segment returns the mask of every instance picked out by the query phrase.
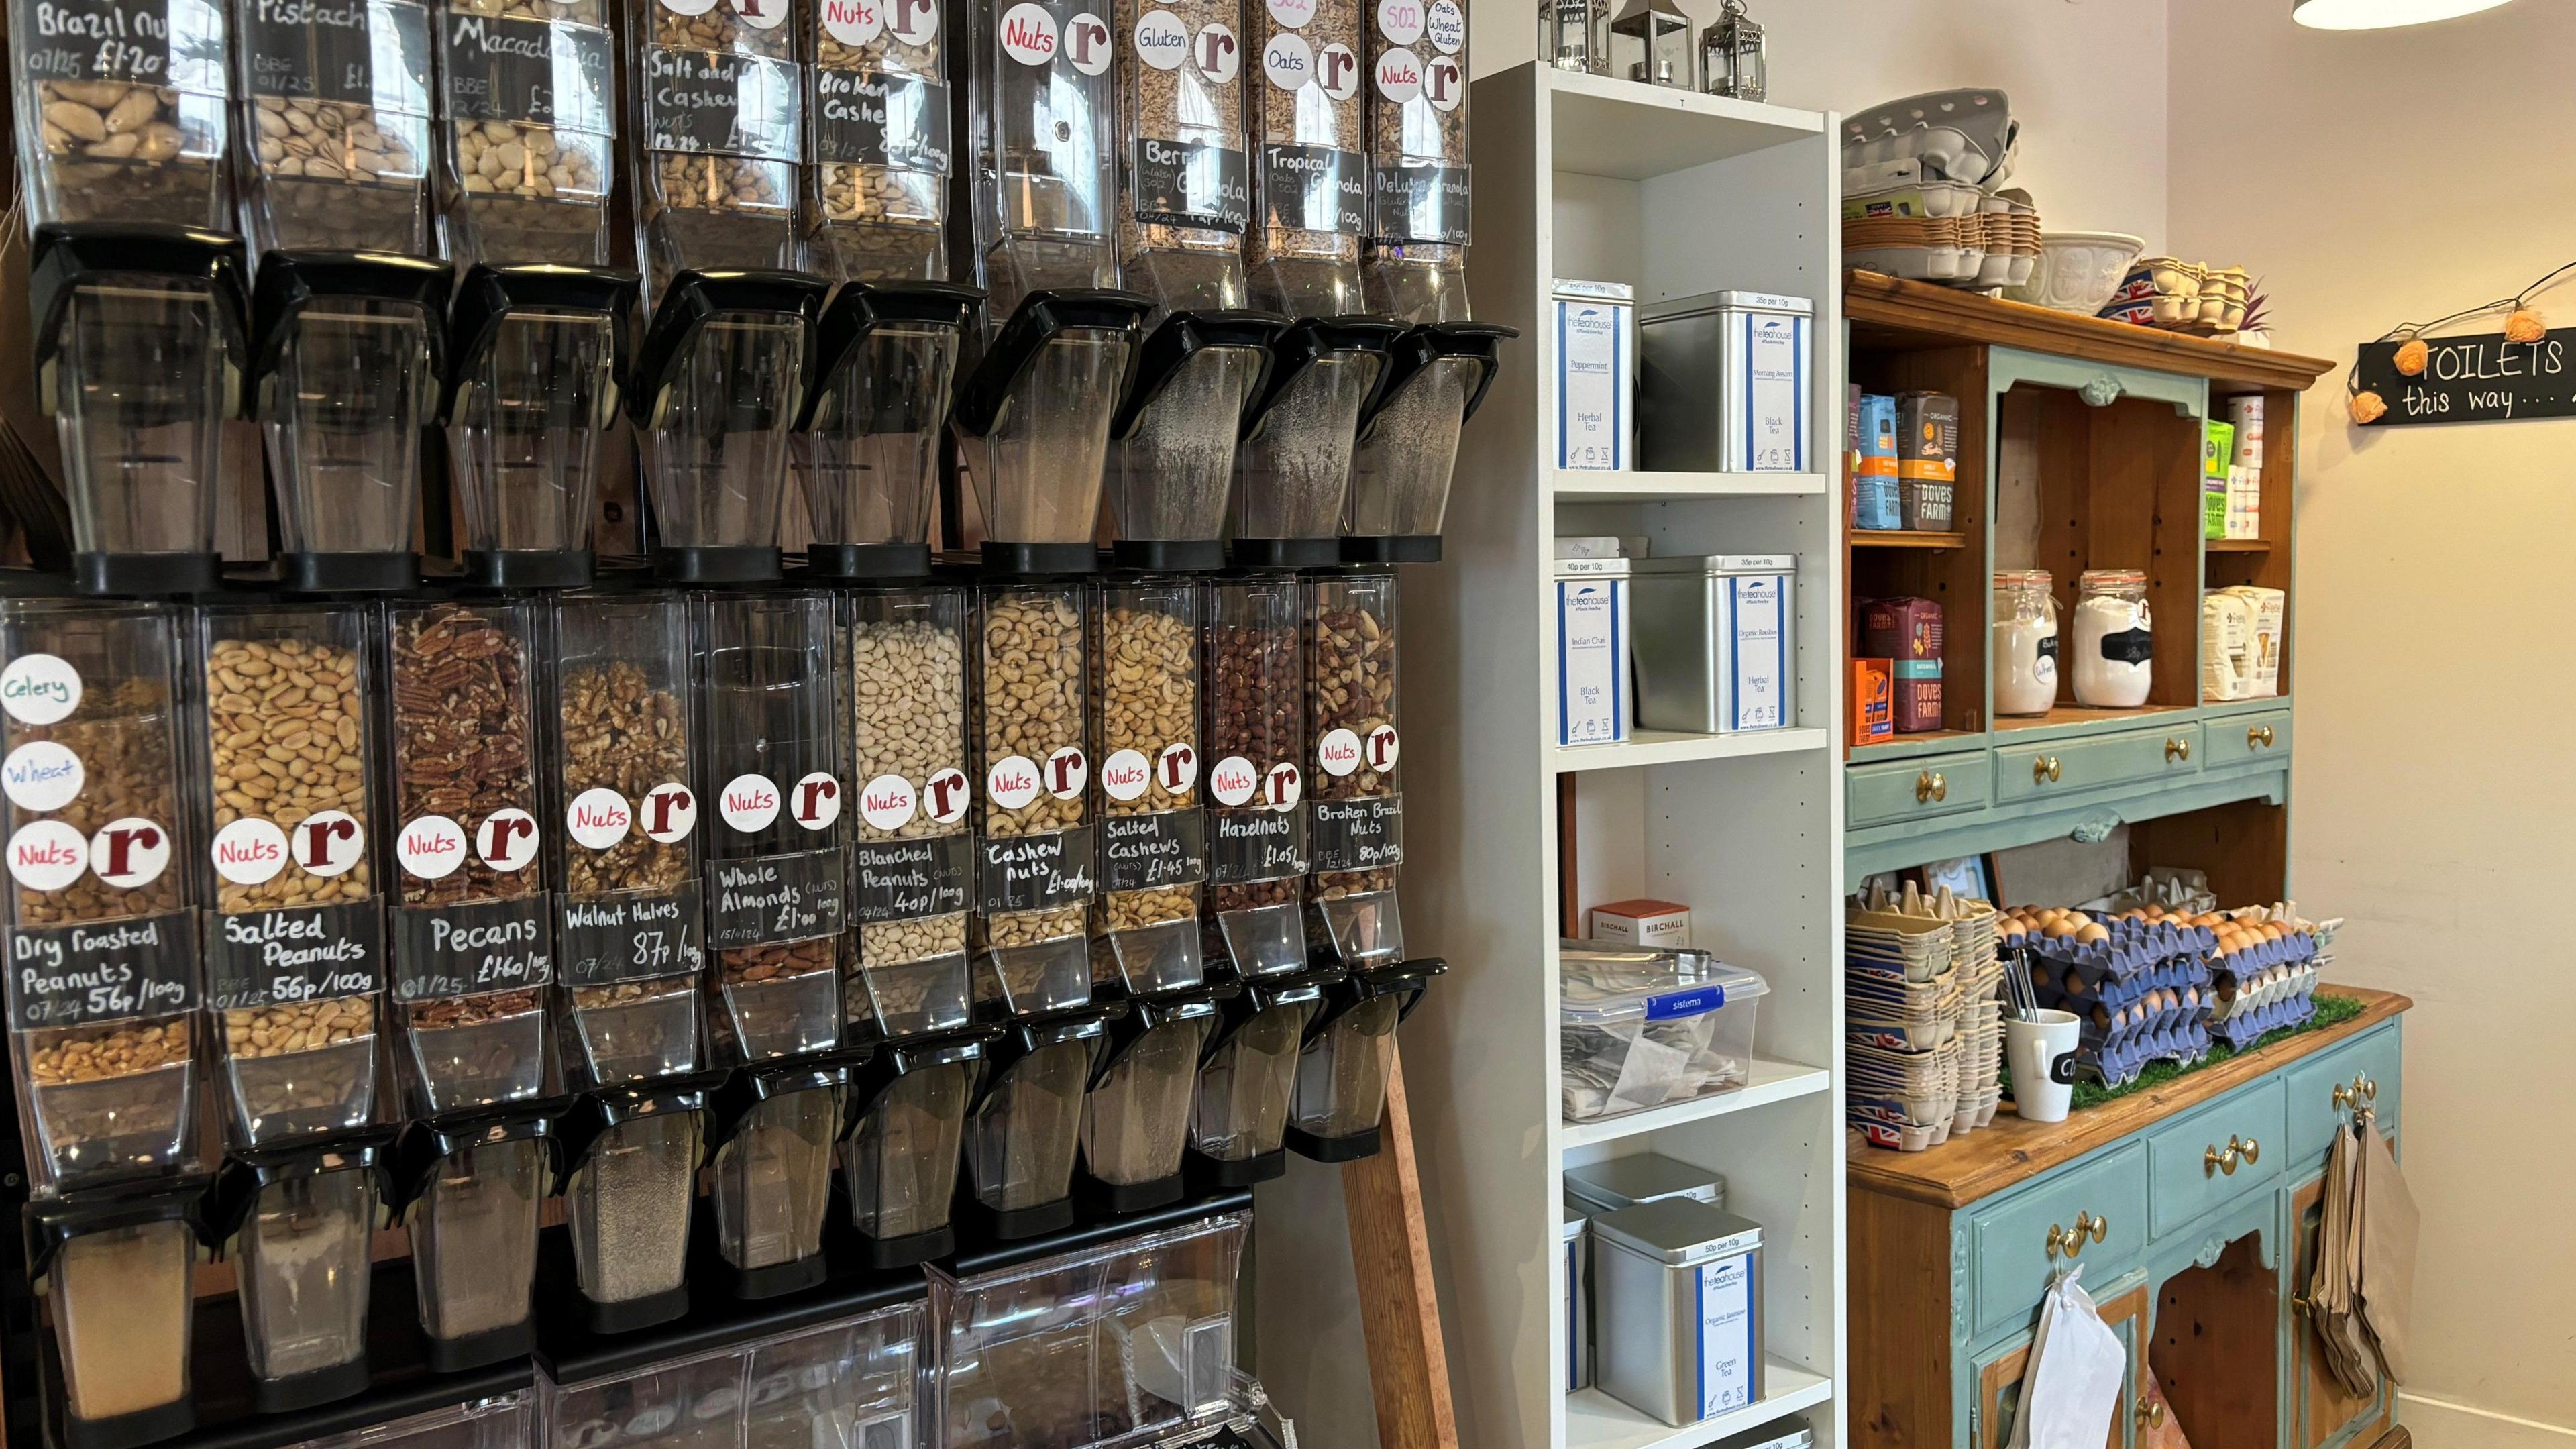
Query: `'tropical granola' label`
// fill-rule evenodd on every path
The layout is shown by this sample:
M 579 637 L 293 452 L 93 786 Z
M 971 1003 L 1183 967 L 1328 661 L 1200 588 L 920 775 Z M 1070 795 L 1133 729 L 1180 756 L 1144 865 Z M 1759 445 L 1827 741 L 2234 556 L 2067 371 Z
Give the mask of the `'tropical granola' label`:
M 215 915 L 206 942 L 208 1006 L 217 1011 L 291 1004 L 372 993 L 379 988 L 382 966 L 383 918 L 379 901 L 368 900 L 315 907 L 300 907 Z
M 7 994 L 10 1025 L 20 1031 L 177 1013 L 195 1006 L 195 937 L 185 912 L 129 920 L 9 932 Z

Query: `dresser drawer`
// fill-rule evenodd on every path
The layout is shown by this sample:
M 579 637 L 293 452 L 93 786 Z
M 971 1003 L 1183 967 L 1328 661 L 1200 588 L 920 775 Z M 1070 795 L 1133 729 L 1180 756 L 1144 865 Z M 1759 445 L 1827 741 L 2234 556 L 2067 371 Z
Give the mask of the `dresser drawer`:
M 2170 726 L 2059 740 L 2054 743 L 2006 746 L 1996 749 L 1996 798 L 2007 802 L 2073 795 L 2100 788 L 2199 772 L 2202 752 L 2200 725 L 2179 714 Z
M 2072 1261 L 2087 1267 L 2086 1281 L 2105 1282 L 2137 1261 L 2147 1234 L 2147 1154 L 2144 1144 L 2131 1142 L 2092 1162 L 2051 1174 L 2034 1186 L 1976 1214 L 1971 1229 L 1975 1258 L 1978 1334 L 2030 1314 L 2039 1304 L 2056 1257 L 2048 1252 L 2049 1239 L 2075 1231 L 2080 1219 L 2099 1226 L 2099 1242 L 2087 1231 Z
M 1854 829 L 1982 809 L 1991 801 L 1991 772 L 1988 754 L 1980 750 L 1853 767 L 1846 778 L 1847 826 Z
M 2363 1085 L 2363 1101 L 2374 1110 L 2384 1131 L 2398 1126 L 2402 1078 L 2402 1038 L 2399 1027 L 2391 1021 L 2361 1037 L 2298 1064 L 2287 1073 L 2288 1140 L 2292 1159 L 2302 1172 L 2325 1154 L 2339 1125 L 2350 1119 L 2349 1095 L 2357 1080 Z M 2339 1087 L 2348 1095 L 2344 1102 L 2335 1097 Z
M 2216 769 L 2268 762 L 2278 764 L 2285 761 L 2291 746 L 2291 711 L 2286 708 L 2212 719 L 2206 722 L 2208 769 Z
M 2258 1079 L 2148 1134 L 2150 1230 L 2159 1237 L 2248 1194 L 2267 1189 L 2281 1174 L 2286 1157 L 2284 1082 L 2278 1075 Z

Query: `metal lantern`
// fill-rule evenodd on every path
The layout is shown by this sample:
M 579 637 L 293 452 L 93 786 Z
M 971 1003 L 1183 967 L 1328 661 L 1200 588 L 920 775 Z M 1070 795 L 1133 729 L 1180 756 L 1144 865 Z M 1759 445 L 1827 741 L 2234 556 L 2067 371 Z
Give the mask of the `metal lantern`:
M 1633 39 L 1642 50 L 1642 58 L 1630 61 L 1627 74 L 1634 80 L 1684 89 L 1692 88 L 1692 64 L 1689 19 L 1672 0 L 1632 0 L 1610 27 L 1614 35 Z
M 1540 54 L 1561 70 L 1609 75 L 1611 42 L 1607 0 L 1539 0 Z
M 1764 28 L 1747 13 L 1745 0 L 1725 0 L 1720 17 L 1703 32 L 1701 47 L 1701 76 L 1707 93 L 1758 102 L 1767 98 L 1767 70 Z

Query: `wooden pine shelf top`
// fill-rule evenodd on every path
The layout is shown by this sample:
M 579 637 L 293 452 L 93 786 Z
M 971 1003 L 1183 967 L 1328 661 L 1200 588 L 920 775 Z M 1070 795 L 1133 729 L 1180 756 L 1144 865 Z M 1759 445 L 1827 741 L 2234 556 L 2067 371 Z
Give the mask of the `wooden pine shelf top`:
M 1855 348 L 1890 347 L 1914 349 L 1972 343 L 2009 346 L 2103 363 L 2201 377 L 2232 385 L 2304 390 L 2338 365 L 2329 360 L 2199 338 L 1990 297 L 1963 290 L 1856 270 L 1845 273 L 1845 309 Z
M 1951 550 L 1967 547 L 1967 538 L 1963 532 L 1858 529 L 1848 530 L 1846 537 L 1852 546 L 1858 548 L 1886 548 Z
M 1847 1183 L 1852 1188 L 1955 1209 L 2003 1191 L 2074 1158 L 2128 1136 L 2174 1114 L 2218 1096 L 2293 1061 L 2340 1044 L 2411 1008 L 2412 1000 L 2396 993 L 2321 984 L 2317 993 L 2354 997 L 2365 1003 L 2362 1015 L 2332 1028 L 2299 1035 L 2178 1078 L 2164 1086 L 2073 1113 L 2063 1123 L 2025 1123 L 2007 1109 L 1989 1127 L 1918 1154 L 1873 1150 L 1847 1160 Z
M 2258 539 L 2206 540 L 2204 544 L 2205 551 L 2211 553 L 2267 553 L 2274 547 L 2269 540 Z
M 2128 709 L 2099 708 L 2060 702 L 2043 715 L 2021 716 L 1997 716 L 1992 733 L 2000 737 L 2022 730 L 2062 728 L 2072 726 L 2114 727 L 2126 723 L 2151 723 L 2156 716 L 2190 709 L 2195 706 L 2152 703 Z

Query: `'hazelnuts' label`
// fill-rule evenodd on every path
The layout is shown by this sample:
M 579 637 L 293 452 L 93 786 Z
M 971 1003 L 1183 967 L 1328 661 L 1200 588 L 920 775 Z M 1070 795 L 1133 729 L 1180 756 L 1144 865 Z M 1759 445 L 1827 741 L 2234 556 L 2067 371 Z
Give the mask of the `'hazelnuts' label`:
M 379 988 L 382 966 L 384 923 L 379 901 L 373 899 L 314 907 L 298 907 L 214 916 L 206 949 L 208 1006 L 217 1011 L 291 1004 L 372 993 Z
M 962 832 L 934 838 L 864 841 L 851 846 L 855 892 L 850 911 L 860 923 L 876 923 L 950 914 L 966 910 L 972 875 L 973 850 L 970 837 Z
M 1018 837 L 982 837 L 976 841 L 977 905 L 986 915 L 1052 909 L 1083 902 L 1095 893 L 1094 830 L 1088 825 L 1065 831 Z
M 1400 864 L 1403 858 L 1401 794 L 1334 801 L 1318 799 L 1311 804 L 1311 873 L 1320 874 L 1378 869 Z
M 1208 879 L 1215 884 L 1247 884 L 1305 875 L 1308 868 L 1306 813 L 1300 809 L 1218 809 L 1209 812 Z
M 195 936 L 188 913 L 175 912 L 132 920 L 8 932 L 7 996 L 10 1026 L 22 1031 L 172 1014 L 195 1007 Z
M 1136 815 L 1103 817 L 1096 825 L 1100 881 L 1103 892 L 1147 890 L 1197 883 L 1206 879 L 1208 869 L 1207 830 L 1204 813 L 1193 808 Z
M 557 922 L 557 971 L 566 983 L 581 988 L 697 971 L 703 963 L 702 897 L 694 880 L 671 892 L 626 894 L 589 899 L 560 901 Z
M 428 1000 L 544 985 L 552 976 L 551 909 L 543 894 L 512 900 L 397 911 L 393 931 L 393 996 L 400 1001 Z
M 719 950 L 835 935 L 844 928 L 844 857 L 838 848 L 746 859 L 708 862 L 708 945 Z

